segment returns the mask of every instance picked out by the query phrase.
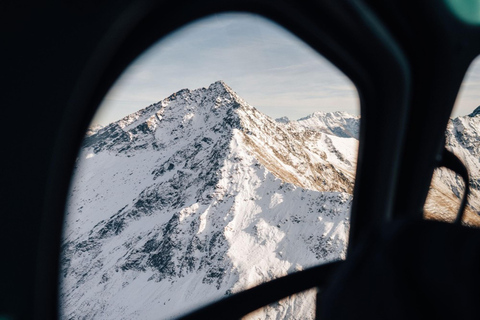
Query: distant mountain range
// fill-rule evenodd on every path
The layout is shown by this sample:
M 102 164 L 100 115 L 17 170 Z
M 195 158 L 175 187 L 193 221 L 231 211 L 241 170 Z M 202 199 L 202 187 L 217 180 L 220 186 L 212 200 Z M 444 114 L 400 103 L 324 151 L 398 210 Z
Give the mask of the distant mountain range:
M 358 144 L 359 117 L 342 112 L 316 113 L 296 121 L 285 118 L 273 120 L 248 104 L 220 80 L 205 88 L 194 90 L 184 89 L 161 101 L 107 126 L 90 130 L 80 151 L 69 201 L 63 242 L 61 299 L 63 317 L 67 319 L 162 319 L 175 317 L 204 304 L 275 278 L 325 262 L 344 258 L 346 247 Z M 478 199 L 480 149 L 478 135 L 480 115 L 452 119 L 447 132 L 447 144 L 477 170 L 471 179 Z M 315 292 L 309 291 L 281 301 L 252 314 L 251 319 L 313 319 Z M 438 178 L 431 192 L 429 212 L 436 212 L 441 194 L 459 190 L 458 179 L 445 173 L 443 178 Z M 468 214 L 471 220 L 478 217 L 478 203 L 474 202 Z M 444 210 L 440 217 L 453 214 L 454 209 Z M 454 196 L 447 201 L 456 201 Z

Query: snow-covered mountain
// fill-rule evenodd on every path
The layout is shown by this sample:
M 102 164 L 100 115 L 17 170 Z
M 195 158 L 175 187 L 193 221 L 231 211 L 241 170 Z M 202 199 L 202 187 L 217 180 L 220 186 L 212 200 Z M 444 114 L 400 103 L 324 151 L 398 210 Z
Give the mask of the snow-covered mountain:
M 358 116 L 354 116 L 342 111 L 337 111 L 335 112 L 316 112 L 306 117 L 299 119 L 298 123 L 307 128 L 317 131 L 340 137 L 350 138 L 354 138 L 358 139 L 359 135 L 359 122 L 360 120 Z
M 465 214 L 465 222 L 471 225 L 480 226 L 480 106 L 468 115 L 450 119 L 446 131 L 446 147 L 460 158 L 467 168 L 470 176 L 470 193 L 468 205 Z M 447 169 L 441 168 L 436 170 L 425 208 L 427 217 L 437 219 L 449 221 L 453 220 L 460 204 L 460 198 L 463 194 L 464 190 L 464 185 L 462 180 L 459 176 Z
M 201 305 L 267 281 L 310 266 L 344 257 L 358 141 L 354 137 L 358 118 L 340 114 L 314 114 L 302 120 L 278 122 L 261 113 L 238 96 L 221 80 L 206 88 L 180 91 L 161 101 L 109 125 L 86 137 L 78 161 L 68 206 L 63 245 L 61 298 L 63 319 L 158 319 L 174 317 Z M 256 312 L 252 317 L 275 319 L 312 319 L 315 294 L 311 291 L 285 300 Z
M 206 88 L 180 91 L 161 101 L 107 126 L 89 131 L 79 155 L 76 172 L 70 193 L 63 244 L 61 301 L 63 319 L 170 319 L 197 307 L 272 279 L 324 262 L 344 258 L 358 142 L 359 118 L 342 112 L 312 114 L 295 122 L 285 118 L 273 120 L 248 104 L 220 80 Z M 468 116 L 451 119 L 446 134 L 447 146 L 466 162 L 472 176 L 472 195 L 467 214 L 468 223 L 479 225 L 480 162 L 480 108 Z M 447 220 L 455 214 L 462 191 L 459 178 L 445 170 L 439 169 L 432 185 L 426 208 L 426 217 Z M 313 319 L 314 292 L 310 291 L 284 300 L 256 312 L 248 317 L 254 319 Z

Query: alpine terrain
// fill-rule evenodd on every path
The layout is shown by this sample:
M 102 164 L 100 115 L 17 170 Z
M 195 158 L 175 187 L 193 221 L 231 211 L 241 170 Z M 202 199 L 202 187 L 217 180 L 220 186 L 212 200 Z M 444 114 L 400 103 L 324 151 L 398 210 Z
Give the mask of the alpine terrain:
M 343 258 L 345 251 L 349 208 L 351 204 L 357 144 L 358 118 L 342 113 L 317 113 L 299 121 L 273 120 L 246 103 L 223 82 L 216 82 L 209 87 L 196 90 L 182 90 L 159 102 L 87 135 L 79 157 L 68 206 L 63 245 L 61 302 L 65 319 L 149 319 L 172 318 L 204 304 L 286 274 L 324 262 Z M 251 318 L 282 319 L 286 318 L 313 319 L 314 292 L 306 292 L 254 313 Z
M 459 157 L 468 169 L 470 177 L 470 192 L 467 207 L 464 216 L 464 223 L 473 226 L 480 227 L 480 106 L 468 115 L 450 119 L 446 131 L 446 148 Z M 460 200 L 464 192 L 464 184 L 462 178 L 451 171 L 443 168 L 438 168 L 435 173 L 425 208 L 425 214 L 427 218 L 448 221 L 452 221 L 455 217 L 460 204 Z
M 205 88 L 180 91 L 161 101 L 107 126 L 89 130 L 80 151 L 67 209 L 63 242 L 61 295 L 62 317 L 66 319 L 170 319 L 213 301 L 278 277 L 345 256 L 358 144 L 359 117 L 342 112 L 316 113 L 296 121 L 284 118 L 273 120 L 248 104 L 220 80 Z M 446 143 L 479 172 L 480 149 L 478 133 L 480 114 L 451 120 Z M 252 313 L 248 319 L 313 319 L 315 294 L 313 290 L 289 298 Z M 433 218 L 454 213 L 454 208 L 438 205 L 439 201 L 458 201 L 461 190 L 455 175 L 447 178 L 437 177 L 431 191 L 427 208 Z M 480 192 L 480 174 L 472 177 L 475 196 Z M 478 202 L 469 207 L 471 219 L 478 219 Z M 445 200 L 448 191 L 454 195 Z

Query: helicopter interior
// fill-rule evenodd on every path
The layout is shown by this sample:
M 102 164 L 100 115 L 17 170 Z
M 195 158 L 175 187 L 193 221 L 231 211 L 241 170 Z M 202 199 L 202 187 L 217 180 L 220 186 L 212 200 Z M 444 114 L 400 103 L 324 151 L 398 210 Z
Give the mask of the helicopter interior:
M 352 80 L 358 90 L 361 103 L 360 141 L 347 256 L 346 260 L 322 265 L 293 274 L 236 294 L 186 315 L 181 319 L 218 319 L 239 318 L 263 306 L 307 289 L 318 287 L 316 318 L 334 319 L 383 318 L 391 319 L 428 317 L 468 319 L 478 317 L 480 242 L 480 231 L 462 225 L 462 215 L 467 203 L 469 180 L 468 168 L 453 154 L 445 149 L 445 129 L 464 76 L 471 63 L 480 53 L 480 5 L 478 1 L 333 0 L 317 1 L 269 0 L 233 1 L 205 0 L 160 1 L 156 0 L 48 1 L 8 1 L 1 4 L 2 76 L 3 135 L 2 210 L 0 223 L 2 256 L 0 300 L 0 319 L 57 319 L 60 245 L 67 194 L 78 150 L 91 119 L 107 91 L 129 63 L 153 43 L 189 22 L 212 14 L 224 12 L 249 12 L 261 15 L 285 27 L 328 59 Z M 436 167 L 446 167 L 460 175 L 466 186 L 455 224 L 424 220 L 424 207 L 433 173 Z

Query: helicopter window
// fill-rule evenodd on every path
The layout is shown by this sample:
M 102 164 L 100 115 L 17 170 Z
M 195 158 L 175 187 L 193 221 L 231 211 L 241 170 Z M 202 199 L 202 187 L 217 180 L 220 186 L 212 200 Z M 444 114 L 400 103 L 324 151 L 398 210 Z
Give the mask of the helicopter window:
M 107 94 L 92 123 L 79 154 L 66 212 L 62 251 L 62 280 L 60 297 L 63 318 L 147 318 L 170 317 L 269 280 L 321 263 L 345 258 L 350 209 L 355 175 L 359 125 L 359 103 L 355 87 L 345 76 L 325 59 L 289 32 L 268 20 L 251 14 L 230 13 L 211 16 L 186 26 L 153 46 L 130 65 Z M 285 299 L 256 313 L 284 316 L 292 313 L 302 318 L 313 317 L 314 290 Z
M 453 110 L 452 117 L 449 121 L 446 132 L 446 148 L 457 156 L 467 168 L 470 176 L 470 191 L 463 221 L 464 224 L 479 227 L 480 223 L 480 110 L 480 57 L 477 57 L 472 63 L 467 72 L 461 87 Z M 425 218 L 452 222 L 455 218 L 465 187 L 463 180 L 459 175 L 450 170 L 443 168 L 437 168 L 435 172 L 425 206 Z

